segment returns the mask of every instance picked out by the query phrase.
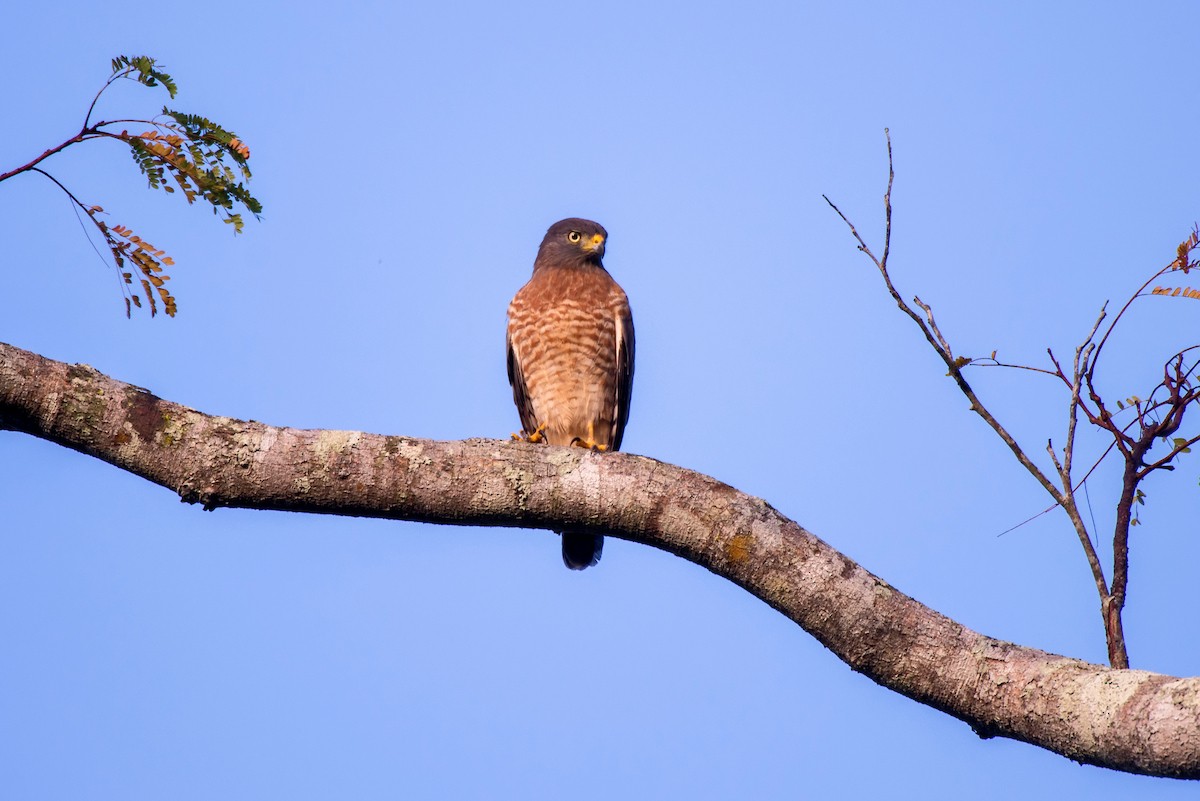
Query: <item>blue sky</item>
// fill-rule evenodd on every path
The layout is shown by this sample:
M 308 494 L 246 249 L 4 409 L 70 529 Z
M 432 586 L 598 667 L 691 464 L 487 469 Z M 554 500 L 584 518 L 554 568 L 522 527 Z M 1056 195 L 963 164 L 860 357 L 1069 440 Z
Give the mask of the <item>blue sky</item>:
M 1200 215 L 1195 188 L 1195 4 L 749 4 L 457 5 L 250 3 L 229 9 L 157 5 L 151 13 L 68 1 L 51 14 L 33 6 L 5 11 L 9 78 L 0 85 L 0 169 L 18 165 L 74 133 L 114 54 L 154 54 L 182 87 L 172 107 L 208 114 L 248 142 L 264 219 L 236 238 L 203 210 L 146 190 L 127 154 L 108 142 L 77 148 L 46 164 L 59 179 L 173 255 L 177 319 L 125 318 L 112 272 L 95 257 L 57 188 L 30 175 L 0 185 L 0 213 L 7 224 L 7 290 L 0 295 L 0 340 L 99 370 L 207 412 L 292 426 L 354 429 L 436 438 L 505 437 L 519 426 L 503 368 L 504 312 L 549 224 L 567 215 L 596 218 L 611 232 L 606 263 L 634 304 L 639 358 L 626 449 L 712 474 L 778 508 L 907 593 L 985 634 L 1098 662 L 1105 657 L 1094 588 L 1073 532 L 1058 514 L 998 536 L 1048 503 L 961 397 L 822 198 L 827 193 L 878 243 L 889 126 L 896 150 L 893 278 L 931 304 L 959 352 L 1038 363 L 1048 346 L 1069 355 L 1106 299 L 1122 299 L 1169 258 Z M 644 547 L 611 540 L 598 570 L 564 571 L 552 534 L 200 509 L 100 462 L 21 435 L 0 434 L 0 783 L 13 798 L 802 798 L 853 797 L 1037 799 L 1100 793 L 1169 799 L 1194 795 L 1193 786 L 1082 767 L 1019 742 L 978 740 L 965 725 L 870 684 L 776 612 L 692 564 Z M 1200 629 L 1193 608 L 1198 462 L 1152 482 L 1136 542 L 1126 624 L 1134 666 L 1188 676 L 1200 667 Z M 1157 298 L 1141 302 L 1109 349 L 1111 393 L 1144 393 L 1171 347 L 1191 344 L 1200 305 Z M 977 389 L 1033 452 L 1064 430 L 1064 396 L 1048 379 L 995 371 L 975 374 Z M 105 96 L 100 116 L 152 115 L 167 95 L 128 84 Z M 1103 468 L 1088 486 L 1100 531 L 1109 531 L 1115 474 Z

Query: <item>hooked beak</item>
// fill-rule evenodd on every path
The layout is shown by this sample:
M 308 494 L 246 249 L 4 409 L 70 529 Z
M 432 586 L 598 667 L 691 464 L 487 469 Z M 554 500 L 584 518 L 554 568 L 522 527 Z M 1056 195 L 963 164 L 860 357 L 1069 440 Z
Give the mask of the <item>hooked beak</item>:
M 588 242 L 584 243 L 583 248 L 587 253 L 596 253 L 602 257 L 604 252 L 605 239 L 602 234 L 596 232 Z

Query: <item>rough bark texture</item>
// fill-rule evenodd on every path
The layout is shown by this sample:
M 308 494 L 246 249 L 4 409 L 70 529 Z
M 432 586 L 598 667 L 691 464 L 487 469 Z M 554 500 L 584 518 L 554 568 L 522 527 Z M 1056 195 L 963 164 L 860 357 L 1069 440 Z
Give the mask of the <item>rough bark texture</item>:
M 470 525 L 518 526 L 603 532 L 672 552 L 736 583 L 795 621 L 855 670 L 889 688 L 965 721 L 983 737 L 1002 736 L 1029 742 L 1081 762 L 1150 775 L 1200 778 L 1200 680 L 1095 665 L 984 637 L 920 604 L 848 559 L 764 502 L 701 474 L 639 456 L 482 439 L 446 442 L 345 431 L 301 430 L 206 415 L 108 377 L 87 366 L 61 363 L 0 343 L 0 427 L 25 432 L 103 460 L 177 492 L 183 500 L 203 505 L 300 511 Z

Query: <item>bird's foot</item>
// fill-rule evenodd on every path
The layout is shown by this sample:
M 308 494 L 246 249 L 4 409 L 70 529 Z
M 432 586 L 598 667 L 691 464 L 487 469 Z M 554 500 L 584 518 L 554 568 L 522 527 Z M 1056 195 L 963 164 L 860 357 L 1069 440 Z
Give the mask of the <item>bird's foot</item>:
M 579 437 L 575 437 L 571 443 L 572 446 L 586 448 L 594 451 L 603 452 L 608 450 L 608 446 L 598 443 L 591 439 L 585 440 Z
M 545 441 L 544 432 L 546 428 L 546 424 L 541 424 L 533 433 L 527 434 L 523 429 L 520 435 L 514 433 L 510 435 L 514 441 L 522 441 L 536 444 Z

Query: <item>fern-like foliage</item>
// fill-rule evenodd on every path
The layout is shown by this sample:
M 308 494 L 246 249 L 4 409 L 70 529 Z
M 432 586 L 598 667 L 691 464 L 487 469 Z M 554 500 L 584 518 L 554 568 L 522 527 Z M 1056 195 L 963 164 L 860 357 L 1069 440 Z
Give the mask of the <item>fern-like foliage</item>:
M 100 229 L 115 259 L 124 284 L 132 286 L 134 277 L 131 271 L 123 269 L 130 262 L 140 273 L 137 280 L 145 294 L 152 316 L 157 313 L 156 292 L 162 302 L 163 309 L 168 316 L 174 316 L 176 312 L 175 300 L 164 284 L 171 276 L 162 273 L 163 266 L 173 266 L 174 260 L 162 251 L 133 233 L 132 229 L 119 225 L 109 228 L 101 221 Z M 126 298 L 128 316 L 131 311 L 129 303 L 141 308 L 141 299 L 135 292 Z
M 72 145 L 94 138 L 114 138 L 126 144 L 150 188 L 170 193 L 180 192 L 190 205 L 201 199 L 238 234 L 245 228 L 241 209 L 259 218 L 263 205 L 246 189 L 252 175 L 248 165 L 250 149 L 230 130 L 202 116 L 165 108 L 155 118 L 92 122 L 92 116 L 103 93 L 118 80 L 130 80 L 148 87 L 163 87 L 173 99 L 179 90 L 174 80 L 149 56 L 118 56 L 111 60 L 112 73 L 92 100 L 79 133 L 23 166 L 0 175 L 0 182 L 24 172 L 37 172 L 54 182 L 92 222 L 104 243 L 121 278 L 127 316 L 136 308 L 148 308 L 153 317 L 161 309 L 169 316 L 174 316 L 178 305 L 165 285 L 169 278 L 161 269 L 174 263 L 171 258 L 123 225 L 110 225 L 101 218 L 105 211 L 98 205 L 82 203 L 64 184 L 38 165 L 47 158 Z M 130 122 L 146 126 L 144 132 L 131 134 L 128 129 Z
M 1193 254 L 1200 248 L 1200 226 L 1192 231 L 1191 235 L 1178 246 L 1176 253 L 1176 259 L 1161 273 L 1179 271 L 1185 274 L 1200 267 L 1200 259 L 1194 258 Z M 1161 295 L 1175 297 L 1181 296 L 1193 299 L 1200 299 L 1200 289 L 1195 289 L 1188 287 L 1155 286 L 1151 291 L 1151 295 Z
M 241 214 L 233 211 L 236 202 L 258 218 L 263 206 L 244 186 L 252 176 L 248 165 L 249 149 L 235 134 L 201 116 L 174 111 L 164 107 L 162 117 L 155 120 L 155 128 L 136 135 L 123 131 L 118 136 L 130 146 L 135 163 L 147 178 L 150 187 L 173 193 L 179 188 L 190 205 L 200 198 L 212 205 L 214 214 L 218 214 L 240 234 L 244 225 Z
M 112 78 L 129 77 L 146 86 L 153 87 L 160 84 L 166 89 L 172 99 L 176 96 L 178 88 L 171 76 L 157 68 L 155 60 L 147 56 L 122 56 L 112 58 Z

